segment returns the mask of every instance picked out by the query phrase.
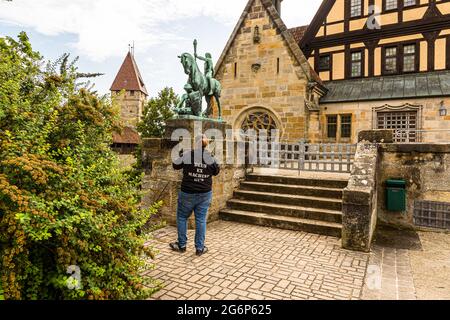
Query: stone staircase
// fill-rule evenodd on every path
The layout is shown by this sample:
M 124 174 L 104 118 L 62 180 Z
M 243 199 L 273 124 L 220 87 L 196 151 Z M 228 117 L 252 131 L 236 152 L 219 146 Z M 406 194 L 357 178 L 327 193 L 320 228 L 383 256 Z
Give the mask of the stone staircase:
M 319 234 L 337 237 L 341 237 L 342 223 L 342 196 L 343 190 L 348 184 L 348 180 L 320 179 L 308 179 L 295 177 L 263 175 L 259 174 L 250 174 L 234 194 L 234 198 L 229 201 L 226 209 L 221 210 L 220 215 L 222 220 L 238 222 Z

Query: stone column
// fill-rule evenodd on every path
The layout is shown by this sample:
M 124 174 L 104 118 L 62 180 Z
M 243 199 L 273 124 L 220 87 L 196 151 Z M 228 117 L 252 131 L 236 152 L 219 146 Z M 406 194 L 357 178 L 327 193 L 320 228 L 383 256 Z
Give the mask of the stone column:
M 391 130 L 372 130 L 359 132 L 359 141 L 351 175 L 348 186 L 343 193 L 343 215 L 342 246 L 347 249 L 368 252 L 370 251 L 373 237 L 376 228 L 378 212 L 377 213 L 378 201 L 377 182 L 380 169 L 379 163 L 378 146 L 380 142 L 386 142 L 391 143 L 393 139 L 393 134 Z

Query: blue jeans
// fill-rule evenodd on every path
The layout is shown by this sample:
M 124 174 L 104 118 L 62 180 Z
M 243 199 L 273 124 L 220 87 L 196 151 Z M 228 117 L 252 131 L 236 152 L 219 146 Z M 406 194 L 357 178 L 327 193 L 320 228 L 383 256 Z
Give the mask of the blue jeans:
M 178 198 L 177 218 L 178 238 L 178 243 L 180 248 L 185 248 L 187 245 L 187 223 L 193 211 L 195 215 L 196 232 L 195 235 L 195 246 L 197 250 L 203 250 L 205 241 L 208 210 L 210 206 L 212 198 L 212 191 L 204 194 L 190 194 L 180 191 Z

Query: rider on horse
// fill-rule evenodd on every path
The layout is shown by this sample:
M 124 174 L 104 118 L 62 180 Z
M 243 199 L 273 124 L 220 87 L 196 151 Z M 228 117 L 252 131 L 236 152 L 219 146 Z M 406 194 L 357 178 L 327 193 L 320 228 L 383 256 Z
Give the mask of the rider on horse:
M 205 62 L 204 69 L 204 74 L 208 82 L 209 89 L 209 93 L 208 96 L 212 96 L 214 94 L 213 91 L 213 82 L 212 82 L 214 75 L 214 69 L 212 57 L 210 53 L 206 53 L 204 57 L 198 56 L 195 52 L 195 57 L 200 60 Z

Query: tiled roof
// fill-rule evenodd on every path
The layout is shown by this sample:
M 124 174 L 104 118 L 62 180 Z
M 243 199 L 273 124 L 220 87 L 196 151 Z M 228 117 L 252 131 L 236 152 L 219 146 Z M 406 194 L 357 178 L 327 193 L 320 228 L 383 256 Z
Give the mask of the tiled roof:
M 132 54 L 129 52 L 126 57 L 112 85 L 110 91 L 119 91 L 123 90 L 132 91 L 140 91 L 147 95 L 148 95 L 143 79 L 140 73 L 134 58 Z
M 330 91 L 319 101 L 322 103 L 347 102 L 360 101 L 381 100 L 411 98 L 450 96 L 450 71 L 437 71 L 431 72 L 390 76 L 375 77 L 351 80 L 345 80 L 325 82 L 325 86 Z
M 113 132 L 113 143 L 118 144 L 136 144 L 134 145 L 140 144 L 141 140 L 140 136 L 139 135 L 136 130 L 130 127 L 127 127 L 123 128 L 122 133 Z
M 308 25 L 304 26 L 302 26 L 289 29 L 288 30 L 292 35 L 297 43 L 299 43 L 302 39 L 308 27 Z

